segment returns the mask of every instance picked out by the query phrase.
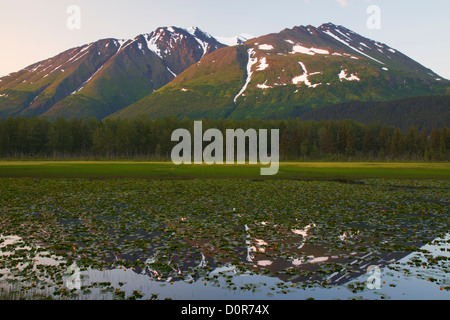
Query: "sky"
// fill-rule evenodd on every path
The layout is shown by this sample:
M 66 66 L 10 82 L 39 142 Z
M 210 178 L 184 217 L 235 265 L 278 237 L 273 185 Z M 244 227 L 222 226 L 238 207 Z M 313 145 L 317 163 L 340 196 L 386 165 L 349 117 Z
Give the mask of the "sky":
M 302 25 L 312 25 L 317 27 L 326 22 L 342 25 L 366 37 L 386 44 L 400 51 L 445 78 L 450 79 L 450 18 L 450 0 L 265 0 L 229 0 L 225 1 L 207 0 L 28 0 L 0 0 L 0 75 L 5 75 L 24 68 L 34 63 L 54 56 L 65 50 L 105 38 L 129 39 L 141 34 L 150 32 L 159 27 L 168 26 L 188 27 L 196 26 L 212 35 L 230 37 L 244 33 L 259 36 Z M 79 15 L 74 11 L 67 10 L 74 6 L 79 9 Z

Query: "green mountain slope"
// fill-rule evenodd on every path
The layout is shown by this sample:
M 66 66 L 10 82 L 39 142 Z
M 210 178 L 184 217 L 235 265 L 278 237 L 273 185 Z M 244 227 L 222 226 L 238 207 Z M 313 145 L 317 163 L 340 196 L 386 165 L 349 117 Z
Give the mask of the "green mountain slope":
M 343 27 L 328 23 L 316 28 L 311 26 L 294 28 L 250 40 L 240 46 L 223 48 L 212 53 L 180 74 L 175 80 L 149 96 L 114 114 L 110 117 L 135 118 L 145 116 L 156 118 L 167 116 L 198 118 L 202 117 L 244 119 L 254 118 L 275 119 L 296 117 L 311 109 L 351 101 L 385 101 L 407 97 L 445 94 L 450 82 L 389 46 L 363 37 Z
M 415 126 L 420 131 L 426 131 L 430 132 L 436 128 L 442 128 L 446 126 L 450 126 L 450 95 L 444 96 L 436 96 L 414 97 L 406 98 L 398 100 L 377 102 L 373 101 L 363 102 L 364 101 L 349 102 L 308 111 L 300 116 L 300 120 L 314 120 L 318 121 L 325 120 L 342 120 L 349 119 L 368 124 L 376 122 L 397 127 L 404 130 L 408 130 L 411 126 Z

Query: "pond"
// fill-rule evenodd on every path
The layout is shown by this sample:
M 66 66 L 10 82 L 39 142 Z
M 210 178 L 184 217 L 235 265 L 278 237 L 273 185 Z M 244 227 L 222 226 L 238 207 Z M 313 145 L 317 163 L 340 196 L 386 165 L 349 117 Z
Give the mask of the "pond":
M 200 299 L 258 299 L 449 299 L 450 284 L 445 276 L 449 270 L 448 244 L 449 240 L 448 185 L 446 181 L 370 180 L 347 183 L 336 181 L 287 181 L 206 180 L 164 181 L 129 179 L 91 180 L 87 179 L 24 179 L 0 179 L 0 217 L 1 225 L 0 252 L 1 298 L 6 299 Z

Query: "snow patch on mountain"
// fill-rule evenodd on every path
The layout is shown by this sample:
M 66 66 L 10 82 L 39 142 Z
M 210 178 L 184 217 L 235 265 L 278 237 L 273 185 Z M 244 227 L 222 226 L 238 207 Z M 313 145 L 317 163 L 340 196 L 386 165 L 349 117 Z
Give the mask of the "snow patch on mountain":
M 32 104 L 33 105 L 34 102 L 38 99 L 39 95 L 38 93 L 33 99 L 29 105 L 28 106 L 29 108 Z
M 267 81 L 267 80 L 262 84 L 257 84 L 256 87 L 261 89 L 265 89 L 274 88 L 271 86 L 266 85 Z
M 327 30 L 325 31 L 323 31 L 323 32 L 331 37 L 347 46 L 358 53 L 367 57 L 377 62 L 377 63 L 384 64 L 384 63 L 374 58 L 359 50 L 353 47 L 345 41 L 334 34 L 331 31 Z M 338 31 L 337 29 L 336 31 Z
M 240 45 L 244 43 L 248 40 L 254 38 L 254 36 L 249 34 L 241 34 L 233 37 L 229 37 L 215 36 L 213 37 L 219 42 L 228 46 L 231 46 Z
M 272 50 L 275 48 L 272 45 L 268 44 L 262 44 L 257 47 L 261 50 Z
M 297 44 L 293 46 L 293 51 L 289 53 L 291 54 L 295 54 L 298 53 L 311 55 L 320 54 L 328 55 L 330 54 L 328 50 L 320 49 L 312 47 L 310 48 L 305 47 L 300 44 Z
M 335 29 L 335 31 L 342 35 L 345 39 L 343 40 L 348 41 L 352 41 L 352 39 L 348 36 L 340 31 L 341 30 Z
M 349 54 L 345 53 L 342 54 L 337 52 L 333 52 L 332 55 L 336 56 L 347 57 L 353 59 L 358 60 L 360 59 L 356 57 Z
M 251 80 L 253 74 L 252 69 L 253 65 L 255 65 L 259 59 L 255 58 L 255 52 L 253 48 L 251 48 L 247 50 L 248 54 L 248 61 L 246 71 L 247 69 L 247 77 L 246 81 L 244 85 L 241 89 L 239 93 L 235 96 L 234 101 L 236 103 L 237 98 L 242 95 L 245 91 L 247 87 Z
M 124 39 L 118 39 L 114 40 L 114 43 L 116 47 L 118 46 L 119 48 L 117 52 L 120 51 L 120 50 L 122 47 L 128 40 Z
M 103 65 L 94 72 L 89 79 L 88 79 L 82 84 L 80 88 L 71 93 L 71 95 L 73 95 L 77 93 L 83 89 L 84 89 L 84 88 L 94 77 L 104 66 L 106 63 Z
M 34 72 L 42 66 L 43 65 L 39 64 L 31 70 L 30 71 L 30 72 Z M 1 79 L 1 75 L 0 77 Z
M 149 50 L 153 52 L 158 55 L 162 60 L 163 58 L 162 53 L 160 49 L 157 44 L 161 36 L 161 33 L 157 33 L 156 35 L 152 36 L 149 34 L 145 37 L 147 46 Z
M 196 40 L 200 45 L 203 50 L 203 54 L 202 57 L 206 54 L 209 48 L 209 44 L 206 42 L 196 37 L 195 38 Z
M 210 34 L 202 30 L 198 27 L 197 26 L 193 26 L 186 29 L 184 29 L 192 35 L 196 37 L 199 35 L 202 35 L 206 37 L 207 38 L 213 38 Z
M 299 76 L 297 76 L 292 79 L 292 83 L 294 84 L 298 84 L 303 83 L 307 86 L 311 88 L 314 88 L 321 84 L 322 83 L 314 84 L 313 84 L 310 82 L 308 77 L 314 75 L 323 73 L 321 72 L 316 72 L 309 74 L 304 63 L 303 62 L 299 62 L 299 63 L 303 70 L 303 74 Z
M 89 49 L 90 48 L 92 44 L 87 45 L 83 46 L 83 47 L 80 51 L 80 53 L 85 51 Z
M 266 57 L 263 57 L 261 60 L 259 65 L 257 69 L 255 70 L 259 71 L 262 71 L 268 68 L 270 66 L 267 63 L 267 61 Z
M 64 61 L 64 63 L 53 69 L 50 73 L 50 74 L 61 68 L 65 63 Z
M 91 45 L 89 45 L 83 48 L 79 51 L 73 57 L 66 61 L 66 63 L 71 62 L 71 61 L 75 62 L 83 57 L 89 53 L 90 52 L 86 49 L 90 48 Z M 40 71 L 41 72 L 45 71 L 48 67 Z
M 169 54 L 171 49 L 175 46 L 175 44 L 180 42 L 184 39 L 185 35 L 176 30 L 175 27 L 166 27 L 164 28 L 159 28 L 152 33 L 143 35 L 147 45 L 148 49 L 158 55 L 162 59 Z M 196 34 L 200 33 L 209 39 L 210 35 L 202 31 L 196 27 L 193 27 L 188 29 L 181 29 L 193 36 L 199 44 L 199 48 L 203 49 L 203 54 L 205 54 L 209 47 L 208 43 L 198 38 Z M 168 36 L 169 40 L 164 43 L 167 45 L 165 50 L 160 49 L 160 45 L 163 40 L 162 36 Z
M 175 77 L 178 76 L 168 67 L 167 66 L 167 70 Z
M 143 49 L 143 44 L 142 43 L 138 43 L 138 44 L 139 51 L 140 49 L 145 56 L 145 51 Z
M 362 42 L 360 42 L 360 46 L 361 45 L 369 49 L 371 49 L 369 46 Z
M 202 57 L 206 54 L 210 46 L 211 45 L 207 42 L 201 39 L 200 36 L 203 36 L 210 39 L 214 38 L 210 35 L 210 34 L 203 31 L 199 28 L 195 26 L 194 26 L 187 29 L 183 29 L 185 30 L 192 35 L 199 44 L 202 49 L 203 49 L 203 53 Z
M 342 80 L 353 81 L 360 81 L 360 80 L 356 75 L 352 74 L 349 76 L 347 75 L 346 70 L 341 70 L 341 72 L 339 74 L 339 78 L 342 83 Z

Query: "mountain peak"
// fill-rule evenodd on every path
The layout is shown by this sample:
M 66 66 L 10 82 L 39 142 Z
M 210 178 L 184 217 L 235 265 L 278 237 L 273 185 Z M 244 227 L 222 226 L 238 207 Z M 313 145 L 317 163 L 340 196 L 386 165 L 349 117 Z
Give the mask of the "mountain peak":
M 331 29 L 342 28 L 348 30 L 348 29 L 341 25 L 337 25 L 331 22 L 326 22 L 328 23 L 325 23 L 318 27 L 318 29 Z
M 208 38 L 213 38 L 210 34 L 200 29 L 200 28 L 196 26 L 192 26 L 186 29 L 185 30 L 192 35 L 195 36 L 201 37 L 202 36 Z
M 251 39 L 255 38 L 255 36 L 248 34 L 243 33 L 233 37 L 214 36 L 219 42 L 225 44 L 225 45 L 230 46 L 240 45 Z
M 201 31 L 199 27 L 195 26 L 192 26 L 186 29 L 186 30 L 192 34 L 196 34 L 194 33 L 197 32 L 199 30 Z

